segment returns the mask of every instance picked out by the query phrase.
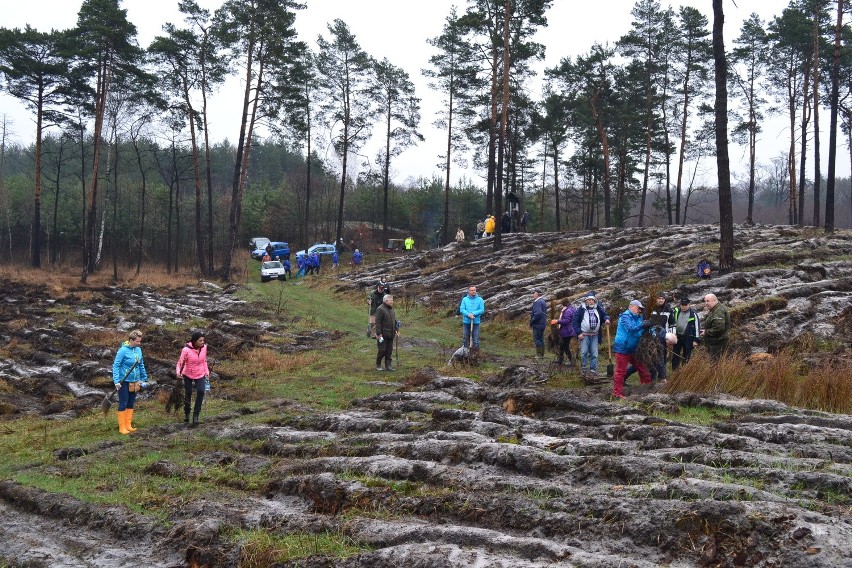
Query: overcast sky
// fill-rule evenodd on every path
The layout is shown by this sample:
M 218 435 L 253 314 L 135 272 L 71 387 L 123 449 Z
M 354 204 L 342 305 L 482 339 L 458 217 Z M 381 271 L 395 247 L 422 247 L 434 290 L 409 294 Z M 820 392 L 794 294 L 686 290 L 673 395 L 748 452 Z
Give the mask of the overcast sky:
M 440 174 L 436 164 L 445 147 L 445 133 L 430 126 L 444 102 L 443 97 L 429 89 L 421 73 L 433 51 L 425 39 L 439 35 L 453 4 L 461 14 L 467 4 L 465 0 L 307 0 L 307 8 L 297 13 L 296 27 L 300 37 L 315 49 L 318 34 L 328 37 L 327 24 L 337 17 L 346 22 L 366 52 L 379 60 L 384 57 L 408 72 L 422 101 L 421 106 L 423 143 L 407 150 L 391 163 L 397 182 Z M 546 46 L 546 60 L 540 68 L 556 65 L 561 58 L 587 53 L 594 42 L 611 44 L 629 30 L 634 0 L 555 0 L 548 14 L 548 27 L 540 31 L 537 40 Z M 81 0 L 0 0 L 3 27 L 22 27 L 26 24 L 43 31 L 68 28 L 75 25 Z M 146 48 L 165 22 L 182 23 L 176 0 L 123 0 L 122 5 L 128 12 L 128 19 L 137 26 L 139 44 Z M 211 137 L 216 140 L 237 138 L 241 95 L 240 81 L 233 76 L 212 101 Z M 725 2 L 726 18 L 725 40 L 728 47 L 739 33 L 740 23 L 754 11 L 765 20 L 778 13 L 787 4 L 773 0 L 738 0 Z M 25 143 L 32 142 L 34 126 L 30 114 L 14 99 L 0 94 L 0 111 L 13 119 L 13 138 Z M 766 161 L 778 155 L 789 144 L 784 120 L 777 120 L 767 127 L 761 141 L 760 159 Z M 663 6 L 691 5 L 704 13 L 712 25 L 712 4 L 710 0 L 660 1 Z M 732 170 L 737 174 L 748 161 L 740 148 L 731 147 Z M 465 174 L 479 185 L 484 185 L 479 172 L 455 170 L 457 174 Z M 365 158 L 374 159 L 377 144 L 371 144 L 360 152 Z M 213 11 L 222 0 L 197 0 L 200 5 Z M 838 175 L 848 175 L 848 160 L 838 160 Z M 704 168 L 715 173 L 715 163 L 705 159 Z M 537 84 L 532 96 L 538 97 L 540 88 Z M 827 126 L 823 130 L 827 144 Z M 332 159 L 330 150 L 324 156 Z

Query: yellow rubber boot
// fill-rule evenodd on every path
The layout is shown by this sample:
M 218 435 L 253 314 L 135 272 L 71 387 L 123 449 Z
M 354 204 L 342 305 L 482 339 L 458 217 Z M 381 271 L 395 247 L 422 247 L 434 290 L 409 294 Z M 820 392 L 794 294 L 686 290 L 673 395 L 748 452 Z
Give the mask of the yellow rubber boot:
M 117 411 L 117 417 L 119 428 L 119 432 L 122 434 L 127 435 L 131 432 L 126 428 L 126 410 L 124 411 Z
M 133 432 L 138 430 L 132 426 L 132 420 L 134 412 L 134 409 L 127 409 L 125 412 L 125 424 L 126 428 L 129 432 Z

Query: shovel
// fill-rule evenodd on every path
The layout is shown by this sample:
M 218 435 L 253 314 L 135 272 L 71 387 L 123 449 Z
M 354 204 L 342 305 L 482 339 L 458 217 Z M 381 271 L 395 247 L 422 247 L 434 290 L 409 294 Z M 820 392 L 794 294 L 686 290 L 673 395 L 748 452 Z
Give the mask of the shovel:
M 609 363 L 607 366 L 606 371 L 607 377 L 614 377 L 614 367 L 612 357 L 612 348 L 610 330 L 610 328 L 607 324 L 606 328 L 607 334 L 607 342 L 609 354 Z
M 471 319 L 468 343 L 467 345 L 464 345 L 456 350 L 448 362 L 448 367 L 454 360 L 461 361 L 468 361 L 472 351 L 472 340 L 473 320 Z

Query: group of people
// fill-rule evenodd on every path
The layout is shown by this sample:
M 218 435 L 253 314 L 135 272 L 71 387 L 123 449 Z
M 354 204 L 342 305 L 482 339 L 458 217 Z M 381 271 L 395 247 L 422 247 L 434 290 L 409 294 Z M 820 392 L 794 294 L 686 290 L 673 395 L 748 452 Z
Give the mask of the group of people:
M 613 396 L 622 397 L 625 378 L 634 372 L 638 373 L 642 384 L 666 381 L 666 366 L 670 353 L 672 371 L 689 361 L 694 348 L 703 344 L 711 358 L 718 359 L 727 350 L 731 325 L 729 312 L 714 294 L 706 294 L 703 299 L 706 314 L 703 321 L 687 297 L 681 297 L 676 307 L 672 307 L 666 294 L 661 292 L 655 298 L 655 305 L 646 319 L 644 303 L 637 299 L 631 300 L 627 308 L 618 318 L 616 335 L 612 347 L 615 357 Z M 581 355 L 580 370 L 582 376 L 597 375 L 598 347 L 603 341 L 603 331 L 609 328 L 611 321 L 604 308 L 597 302 L 594 291 L 583 296 L 581 306 L 559 305 L 559 317 L 550 320 L 549 324 L 556 326 L 561 340 L 557 362 L 562 365 L 566 356 L 573 365 L 571 338 L 577 337 Z M 546 326 L 546 306 L 540 290 L 534 290 L 530 321 L 537 358 L 542 358 L 544 351 L 543 333 Z M 641 338 L 647 331 L 660 343 L 660 358 L 647 365 L 637 357 L 636 352 Z
M 113 383 L 118 395 L 117 419 L 120 434 L 126 435 L 137 430 L 132 424 L 136 399 L 139 392 L 148 385 L 148 376 L 144 363 L 141 347 L 143 333 L 137 329 L 133 329 L 116 353 L 113 364 Z M 204 334 L 198 330 L 191 334 L 190 340 L 183 346 L 175 367 L 176 376 L 183 381 L 184 399 L 184 422 L 191 427 L 197 427 L 205 394 L 210 387 L 209 377 L 210 373 L 207 360 L 207 347 Z M 195 392 L 195 402 L 192 406 L 192 396 Z M 192 411 L 192 421 L 190 424 L 190 411 Z
M 514 232 L 526 232 L 529 221 L 529 212 L 527 211 L 520 215 L 517 208 L 514 208 L 511 214 L 508 210 L 503 213 L 500 220 L 501 234 L 506 234 Z M 497 222 L 494 215 L 487 215 L 484 219 L 479 221 L 476 226 L 476 231 L 474 235 L 474 239 L 484 238 L 492 236 L 496 230 Z M 459 240 L 457 232 L 457 240 Z
M 319 254 L 315 252 L 302 255 L 297 255 L 297 276 L 304 276 L 314 274 L 320 275 L 321 259 Z M 336 251 L 334 254 L 337 255 Z
M 727 350 L 731 325 L 730 313 L 713 293 L 705 295 L 703 301 L 706 312 L 703 321 L 687 297 L 681 297 L 673 309 L 665 293 L 659 293 L 649 317 L 644 316 L 645 306 L 639 299 L 631 300 L 626 310 L 620 314 L 612 350 L 615 354 L 613 397 L 622 398 L 625 378 L 634 371 L 638 373 L 642 384 L 665 380 L 667 359 L 670 352 L 672 371 L 689 361 L 695 347 L 702 343 L 712 358 L 717 359 Z M 558 305 L 559 317 L 547 320 L 548 309 L 542 289 L 534 289 L 529 325 L 532 329 L 537 358 L 544 358 L 544 332 L 548 324 L 557 327 L 560 340 L 557 362 L 562 365 L 566 357 L 573 364 L 571 339 L 576 337 L 579 345 L 581 375 L 597 375 L 599 347 L 603 340 L 604 329 L 608 334 L 611 319 L 592 290 L 583 296 L 577 307 L 568 302 Z M 142 331 L 134 329 L 116 352 L 113 364 L 113 382 L 118 395 L 118 431 L 125 435 L 137 430 L 132 424 L 137 393 L 147 385 L 148 379 L 141 351 Z M 206 341 L 203 332 L 195 331 L 182 349 L 175 368 L 176 376 L 184 383 L 184 423 L 197 427 L 205 393 L 210 388 Z M 376 371 L 394 371 L 392 356 L 399 337 L 400 322 L 396 318 L 389 284 L 380 280 L 368 299 L 369 309 L 368 334 L 377 342 Z M 470 286 L 458 305 L 462 323 L 462 345 L 478 355 L 480 347 L 480 323 L 486 310 L 484 299 L 478 295 L 476 286 Z M 641 336 L 650 332 L 662 345 L 661 358 L 648 367 L 636 355 Z M 195 403 L 191 404 L 195 392 Z

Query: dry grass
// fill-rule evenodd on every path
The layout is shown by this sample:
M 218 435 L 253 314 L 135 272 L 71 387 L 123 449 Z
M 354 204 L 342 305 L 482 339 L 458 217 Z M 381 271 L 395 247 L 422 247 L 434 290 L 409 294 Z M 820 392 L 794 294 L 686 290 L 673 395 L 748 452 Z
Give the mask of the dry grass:
M 254 348 L 241 356 L 245 361 L 250 362 L 253 369 L 260 373 L 287 373 L 313 364 L 317 362 L 320 354 L 310 351 L 294 354 L 283 355 L 275 351 L 265 348 Z
M 88 346 L 97 346 L 113 348 L 125 339 L 126 333 L 108 329 L 98 330 L 100 329 L 87 329 L 79 331 L 77 338 L 83 343 Z
M 809 370 L 801 384 L 799 395 L 799 402 L 801 406 L 831 412 L 852 413 L 852 383 L 850 379 L 852 375 L 852 364 L 827 363 L 821 367 Z
M 663 391 L 669 393 L 688 391 L 702 393 L 725 393 L 746 398 L 755 398 L 776 400 L 792 406 L 833 412 L 852 413 L 852 382 L 848 381 L 852 373 L 852 365 L 848 362 L 829 362 L 818 368 L 806 369 L 793 352 L 785 351 L 762 363 L 751 365 L 734 353 L 714 362 L 702 351 L 697 351 L 687 365 L 681 367 L 674 373 Z
M 131 287 L 142 284 L 160 288 L 173 288 L 197 283 L 200 277 L 189 269 L 176 273 L 168 273 L 162 265 L 145 264 L 138 277 L 135 273 L 135 268 L 119 268 L 118 279 L 114 279 L 111 267 L 106 267 L 88 276 L 86 285 L 92 287 L 118 285 Z M 5 264 L 0 267 L 0 279 L 30 283 L 37 282 L 45 284 L 53 297 L 64 297 L 72 291 L 83 299 L 86 292 L 80 289 L 82 269 L 77 266 L 50 267 L 34 268 L 25 265 Z

